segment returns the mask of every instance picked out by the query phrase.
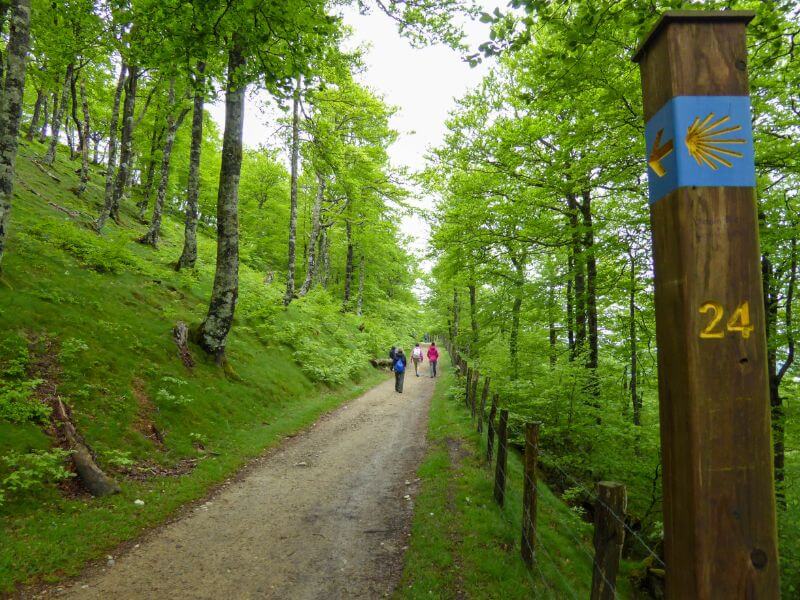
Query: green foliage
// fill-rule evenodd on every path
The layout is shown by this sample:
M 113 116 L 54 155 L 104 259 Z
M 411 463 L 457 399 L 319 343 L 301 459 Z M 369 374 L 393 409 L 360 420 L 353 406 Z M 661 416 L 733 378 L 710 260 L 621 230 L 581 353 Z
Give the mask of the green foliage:
M 128 468 L 134 465 L 135 461 L 131 456 L 131 452 L 115 449 L 109 449 L 102 452 L 101 455 L 105 463 L 116 469 Z
M 293 358 L 311 379 L 329 384 L 340 384 L 359 371 L 370 357 L 363 337 L 357 332 L 356 319 L 353 315 L 341 315 L 341 305 L 325 290 L 314 292 L 303 299 L 293 302 L 291 306 L 292 312 L 288 319 L 283 319 L 260 327 L 261 335 L 268 339 L 279 343 L 291 349 Z
M 70 456 L 70 452 L 60 449 L 53 449 L 48 451 L 36 451 L 24 453 L 11 452 L 0 457 L 5 474 L 0 477 L 0 505 L 2 505 L 4 497 L 14 495 L 18 497 L 25 493 L 33 493 L 52 483 L 56 483 L 73 476 L 64 466 L 66 459 Z
M 140 265 L 133 253 L 121 244 L 98 236 L 89 230 L 76 227 L 72 224 L 58 221 L 36 223 L 27 230 L 27 234 L 43 242 L 62 249 L 77 259 L 81 265 L 101 273 L 109 273 L 118 274 L 125 271 L 138 270 Z
M 27 378 L 27 370 L 30 357 L 26 338 L 11 332 L 0 340 L 0 421 L 21 424 L 29 422 L 45 424 L 52 410 L 32 395 L 42 380 Z
M 35 379 L 20 381 L 0 381 L 0 421 L 5 421 L 13 423 L 22 423 L 31 422 L 45 424 L 51 412 L 50 407 L 38 401 L 32 394 L 42 380 Z

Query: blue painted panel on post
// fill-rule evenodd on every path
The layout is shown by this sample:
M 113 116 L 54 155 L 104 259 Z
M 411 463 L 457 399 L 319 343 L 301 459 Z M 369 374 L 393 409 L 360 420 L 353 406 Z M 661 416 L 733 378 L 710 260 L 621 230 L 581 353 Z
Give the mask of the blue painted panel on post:
M 654 203 L 670 192 L 680 187 L 699 186 L 755 187 L 754 160 L 749 96 L 676 96 L 665 104 L 646 124 L 646 139 L 650 204 Z

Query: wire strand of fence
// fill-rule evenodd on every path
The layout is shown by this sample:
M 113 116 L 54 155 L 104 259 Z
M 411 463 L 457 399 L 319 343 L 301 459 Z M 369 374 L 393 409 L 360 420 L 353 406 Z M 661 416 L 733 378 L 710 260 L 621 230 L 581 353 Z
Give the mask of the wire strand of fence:
M 536 545 L 532 546 L 529 540 L 523 538 L 523 542 L 526 543 L 527 548 L 531 555 L 534 556 L 534 563 L 545 586 L 552 594 L 554 591 L 552 586 L 548 581 L 543 572 L 537 558 L 535 558 L 537 555 L 535 550 Z M 501 507 L 500 514 L 501 517 L 509 526 L 514 527 L 515 525 L 503 509 Z M 507 483 L 507 470 L 501 464 L 500 468 L 503 478 Z M 558 569 L 557 565 L 554 562 L 553 569 L 560 574 L 559 575 L 564 582 L 566 579 Z M 567 583 L 567 587 L 574 598 L 577 597 L 571 588 Z M 530 573 L 526 570 L 530 579 L 532 579 Z
M 532 546 L 529 540 L 523 539 L 530 553 L 534 558 L 533 561 L 539 571 L 543 581 L 550 591 L 554 591 L 552 587 L 547 581 L 539 563 L 537 548 L 543 551 L 552 564 L 552 568 L 556 571 L 564 586 L 573 598 L 579 597 L 564 574 L 559 568 L 552 556 L 545 547 L 538 532 L 538 528 L 534 528 L 534 534 L 537 542 Z M 532 485 L 534 492 L 538 492 L 538 484 L 523 474 L 525 484 Z M 500 470 L 507 486 L 508 481 L 507 470 L 501 463 Z M 508 518 L 506 513 L 501 509 L 500 513 L 505 521 L 512 526 L 516 525 Z M 498 438 L 498 446 L 502 445 L 507 456 L 508 445 Z
M 614 592 L 615 599 L 617 596 L 616 589 L 616 585 L 610 582 L 605 575 L 601 566 L 597 563 L 595 555 L 591 551 L 586 548 L 586 541 L 573 534 L 569 527 L 563 527 L 558 530 L 565 533 L 575 546 L 585 554 L 593 566 L 597 568 L 598 572 L 604 581 Z M 534 490 L 538 492 L 538 484 L 530 478 L 527 474 L 523 473 L 524 481 L 527 485 L 532 486 Z M 538 530 L 534 530 L 538 533 Z
M 553 557 L 547 549 L 546 545 L 542 541 L 541 537 L 537 531 L 535 532 L 537 548 L 543 552 L 552 565 L 553 570 L 557 573 L 565 588 L 573 598 L 577 599 L 580 597 L 572 587 L 562 571 L 558 568 L 557 563 Z
M 565 471 L 553 460 L 553 464 L 558 470 L 597 502 L 606 508 L 609 512 L 649 553 L 652 557 L 662 565 L 664 564 L 658 555 L 627 524 L 613 509 L 600 499 L 598 495 Z M 585 547 L 586 542 L 581 540 L 565 526 L 563 530 L 567 536 L 589 559 L 592 565 L 598 572 L 610 589 L 614 590 L 614 597 L 617 597 L 616 586 L 610 582 L 596 561 L 596 557 Z M 534 534 L 537 542 L 535 546 L 539 548 L 549 559 L 567 589 L 572 596 L 577 598 L 575 591 L 558 567 L 552 556 L 542 542 L 538 527 L 534 527 Z M 529 541 L 523 535 L 523 542 L 527 544 L 527 549 L 534 558 L 533 562 L 539 572 L 542 581 L 551 592 L 554 591 L 545 577 L 537 558 L 536 548 L 531 546 Z M 538 485 L 527 474 L 523 474 L 525 484 L 532 487 L 534 492 L 538 492 Z M 498 451 L 502 445 L 503 454 L 507 457 L 508 453 L 508 443 L 498 437 Z M 505 465 L 498 463 L 501 476 L 507 487 L 508 480 Z M 500 512 L 505 521 L 510 525 L 514 525 L 502 509 Z M 540 446 L 539 453 L 553 457 L 549 453 L 543 452 Z
M 586 542 L 572 533 L 568 527 L 564 527 L 560 529 L 572 542 L 575 547 L 584 553 L 592 564 L 592 566 L 597 568 L 597 571 L 605 582 L 609 589 L 614 590 L 614 597 L 617 598 L 616 585 L 608 580 L 601 566 L 597 563 L 595 555 L 590 550 L 586 548 Z
M 639 543 L 660 566 L 665 567 L 665 563 L 651 547 L 645 542 L 643 538 L 634 531 L 627 523 L 624 518 L 620 517 L 612 508 L 599 497 L 595 491 L 590 489 L 585 483 L 579 481 L 559 466 L 552 454 L 540 450 L 540 453 L 547 455 L 550 459 L 550 464 L 553 466 L 572 483 L 586 493 L 595 501 L 607 509 L 614 519 L 617 520 L 630 535 L 639 542 Z

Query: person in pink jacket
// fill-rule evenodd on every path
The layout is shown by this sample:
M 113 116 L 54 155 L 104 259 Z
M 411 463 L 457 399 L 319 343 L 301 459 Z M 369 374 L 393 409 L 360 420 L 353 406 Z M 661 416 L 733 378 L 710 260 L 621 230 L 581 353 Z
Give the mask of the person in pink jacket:
M 436 346 L 435 342 L 431 342 L 427 352 L 427 357 L 429 361 L 430 367 L 431 377 L 437 377 L 437 364 L 439 356 L 438 350 Z

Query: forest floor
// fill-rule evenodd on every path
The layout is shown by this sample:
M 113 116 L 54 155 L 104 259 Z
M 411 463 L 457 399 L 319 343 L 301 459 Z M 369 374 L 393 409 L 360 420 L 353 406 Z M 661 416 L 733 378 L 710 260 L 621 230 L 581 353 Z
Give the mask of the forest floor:
M 416 376 L 408 372 L 403 396 L 395 393 L 393 380 L 382 383 L 364 395 L 320 419 L 313 427 L 247 467 L 239 478 L 180 519 L 145 536 L 126 551 L 88 570 L 70 584 L 49 589 L 43 596 L 86 598 L 294 598 L 373 598 L 391 594 L 401 575 L 417 484 L 415 472 L 424 455 L 428 405 L 434 389 L 434 379 Z

